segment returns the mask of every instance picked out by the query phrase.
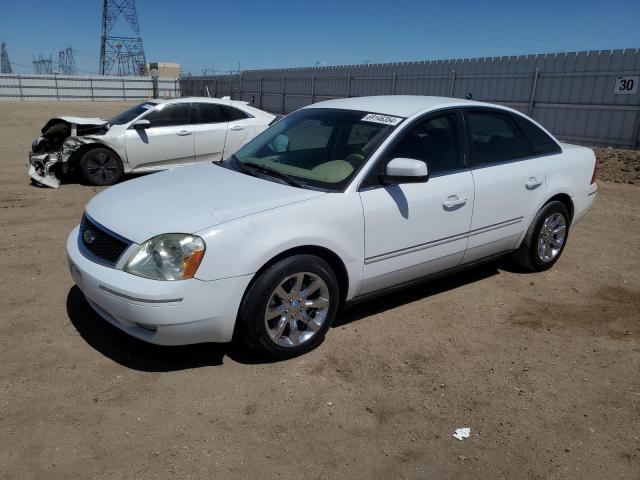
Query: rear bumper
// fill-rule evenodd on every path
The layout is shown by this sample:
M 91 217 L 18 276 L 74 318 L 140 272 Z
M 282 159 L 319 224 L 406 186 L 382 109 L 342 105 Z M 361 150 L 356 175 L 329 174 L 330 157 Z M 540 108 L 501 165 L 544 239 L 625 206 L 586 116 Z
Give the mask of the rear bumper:
M 239 305 L 245 290 L 251 279 L 251 275 L 211 281 L 194 279 L 179 281 L 157 281 L 138 277 L 116 269 L 100 265 L 84 257 L 79 251 L 77 239 L 78 231 L 78 226 L 70 234 L 67 241 L 67 249 L 70 272 L 76 284 L 84 294 L 88 302 L 98 314 L 113 325 L 136 338 L 159 345 L 182 345 L 207 342 L 226 342 L 231 340 Z
M 574 213 L 572 221 L 572 225 L 574 225 L 581 220 L 593 204 L 597 195 L 598 188 L 596 183 L 589 185 L 586 193 L 574 196 L 572 200 L 574 204 Z

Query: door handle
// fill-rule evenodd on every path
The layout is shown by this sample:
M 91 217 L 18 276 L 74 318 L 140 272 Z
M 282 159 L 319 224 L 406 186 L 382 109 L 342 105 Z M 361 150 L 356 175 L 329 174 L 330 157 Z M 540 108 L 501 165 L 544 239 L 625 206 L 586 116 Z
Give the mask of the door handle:
M 459 206 L 465 205 L 467 202 L 467 197 L 461 196 L 463 197 L 459 197 L 456 195 L 452 195 L 447 198 L 442 204 L 442 206 L 446 209 L 452 209 Z
M 230 130 L 237 131 L 239 131 L 245 129 L 245 126 L 243 125 L 234 125 L 230 127 Z
M 525 182 L 525 187 L 528 189 L 532 189 L 537 187 L 541 185 L 543 182 L 543 180 L 536 177 L 530 177 L 526 183 Z
M 176 135 L 181 136 L 185 136 L 190 135 L 194 132 L 186 130 L 182 130 L 176 133 L 178 134 Z

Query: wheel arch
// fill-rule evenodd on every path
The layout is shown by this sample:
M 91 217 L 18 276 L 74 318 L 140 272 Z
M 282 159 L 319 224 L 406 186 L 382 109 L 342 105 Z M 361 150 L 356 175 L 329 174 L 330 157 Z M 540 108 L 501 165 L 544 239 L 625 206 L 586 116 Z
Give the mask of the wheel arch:
M 558 193 L 553 196 L 546 201 L 543 206 L 548 204 L 554 201 L 558 201 L 564 204 L 568 211 L 569 215 L 568 224 L 570 225 L 573 219 L 574 213 L 574 206 L 573 201 L 569 195 L 565 193 Z
M 349 277 L 347 269 L 343 261 L 338 254 L 328 248 L 316 245 L 303 245 L 287 249 L 269 259 L 263 266 L 258 269 L 247 286 L 243 295 L 243 299 L 246 293 L 263 272 L 282 259 L 290 257 L 294 255 L 305 254 L 315 255 L 324 260 L 328 263 L 334 272 L 337 278 L 340 295 L 341 303 L 344 303 L 349 287 Z
M 104 148 L 112 152 L 120 161 L 124 165 L 125 163 L 121 155 L 112 148 L 104 143 L 98 142 L 94 142 L 92 143 L 84 144 L 74 151 L 69 158 L 69 162 L 75 166 L 79 165 L 80 160 L 85 153 L 96 148 Z

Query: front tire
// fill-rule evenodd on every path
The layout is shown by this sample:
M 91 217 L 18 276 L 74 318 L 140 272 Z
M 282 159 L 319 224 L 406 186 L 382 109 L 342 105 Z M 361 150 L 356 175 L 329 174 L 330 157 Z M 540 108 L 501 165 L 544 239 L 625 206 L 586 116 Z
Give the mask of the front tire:
M 517 263 L 526 270 L 533 272 L 540 272 L 550 269 L 559 259 L 564 249 L 568 237 L 570 217 L 567 208 L 562 202 L 552 201 L 545 205 L 535 216 L 519 249 L 515 252 L 514 257 Z
M 112 151 L 106 148 L 92 148 L 85 153 L 81 158 L 80 163 L 80 169 L 84 180 L 90 185 L 101 186 L 113 185 L 119 181 L 124 172 L 122 163 L 119 157 Z
M 334 319 L 340 303 L 340 295 L 337 278 L 328 263 L 320 257 L 307 254 L 300 254 L 280 260 L 261 273 L 248 289 L 240 307 L 238 320 L 241 334 L 248 345 L 262 357 L 269 359 L 281 359 L 295 357 L 311 350 L 321 343 Z

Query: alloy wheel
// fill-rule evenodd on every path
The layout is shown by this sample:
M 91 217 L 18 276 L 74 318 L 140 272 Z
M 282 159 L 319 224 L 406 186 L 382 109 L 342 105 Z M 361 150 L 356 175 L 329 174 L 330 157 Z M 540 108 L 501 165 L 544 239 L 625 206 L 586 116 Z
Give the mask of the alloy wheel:
M 553 213 L 543 222 L 538 239 L 538 255 L 541 261 L 545 263 L 552 261 L 558 256 L 566 240 L 566 219 L 562 213 Z
M 308 272 L 299 272 L 285 278 L 274 290 L 270 296 L 264 315 L 264 324 L 269 337 L 276 344 L 283 347 L 296 347 L 310 340 L 321 328 L 325 321 L 328 314 L 331 300 L 326 282 L 316 274 Z

